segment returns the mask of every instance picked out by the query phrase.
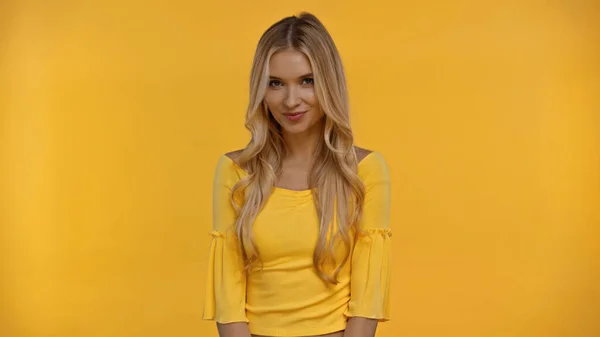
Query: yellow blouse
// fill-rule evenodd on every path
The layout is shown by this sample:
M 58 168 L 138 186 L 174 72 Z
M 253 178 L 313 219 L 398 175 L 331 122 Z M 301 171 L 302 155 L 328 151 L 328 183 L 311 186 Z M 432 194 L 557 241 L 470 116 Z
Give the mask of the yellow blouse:
M 391 270 L 391 231 L 389 227 L 390 201 L 390 181 L 388 167 L 382 155 L 377 152 L 371 152 L 358 164 L 358 174 L 365 183 L 366 194 L 361 225 L 367 235 L 361 235 L 355 242 L 351 256 L 338 276 L 338 285 L 327 284 L 319 278 L 313 266 L 313 251 L 318 235 L 318 217 L 310 190 L 298 191 L 274 187 L 268 202 L 255 221 L 253 231 L 255 243 L 260 252 L 261 262 L 246 277 L 243 271 L 243 260 L 238 252 L 235 232 L 232 228 L 236 215 L 229 198 L 232 186 L 247 174 L 235 162 L 225 155 L 219 159 L 215 173 L 213 196 L 213 238 L 210 250 L 206 290 L 206 297 L 203 318 L 221 323 L 248 322 L 251 334 L 273 336 L 300 336 L 325 334 L 345 329 L 348 317 L 357 316 L 385 321 L 389 319 L 390 308 L 389 297 Z

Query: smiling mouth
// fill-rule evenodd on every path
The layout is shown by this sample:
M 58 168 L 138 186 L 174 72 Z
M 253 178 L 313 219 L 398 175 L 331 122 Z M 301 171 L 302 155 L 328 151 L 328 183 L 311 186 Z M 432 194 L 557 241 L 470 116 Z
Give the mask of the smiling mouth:
M 306 111 L 300 111 L 296 112 L 289 112 L 283 113 L 283 115 L 290 116 L 292 116 L 306 113 Z
M 295 121 L 300 119 L 307 111 L 300 111 L 302 112 L 297 112 L 283 113 L 283 114 L 288 120 Z

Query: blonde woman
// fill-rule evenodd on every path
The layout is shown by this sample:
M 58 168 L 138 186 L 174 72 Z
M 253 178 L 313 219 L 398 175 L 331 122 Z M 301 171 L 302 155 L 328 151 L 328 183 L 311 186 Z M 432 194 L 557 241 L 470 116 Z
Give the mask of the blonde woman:
M 244 149 L 223 155 L 218 162 L 214 179 L 213 225 L 204 319 L 215 320 L 221 337 L 290 336 L 373 337 L 379 322 L 389 320 L 390 256 L 390 182 L 387 164 L 381 154 L 355 147 L 350 123 L 345 75 L 337 48 L 322 23 L 308 12 L 278 21 L 264 33 L 258 44 L 251 72 L 250 97 L 245 124 L 251 133 L 251 141 Z

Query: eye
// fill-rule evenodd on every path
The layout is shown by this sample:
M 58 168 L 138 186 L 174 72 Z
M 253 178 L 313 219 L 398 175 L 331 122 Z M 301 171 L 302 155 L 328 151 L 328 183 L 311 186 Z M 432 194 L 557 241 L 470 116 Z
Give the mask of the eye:
M 305 78 L 304 80 L 303 78 L 302 84 L 310 85 L 314 84 L 314 79 L 312 78 Z
M 283 84 L 278 80 L 272 80 L 270 81 L 269 82 L 269 86 L 274 87 L 280 86 Z

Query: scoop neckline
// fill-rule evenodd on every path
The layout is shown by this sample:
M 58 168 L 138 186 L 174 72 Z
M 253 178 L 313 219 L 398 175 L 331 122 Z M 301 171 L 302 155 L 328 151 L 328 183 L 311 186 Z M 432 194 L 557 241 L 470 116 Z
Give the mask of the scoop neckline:
M 282 193 L 290 195 L 311 195 L 312 193 L 312 189 L 295 190 L 291 189 L 282 188 L 282 187 L 273 186 L 272 190 Z M 225 154 L 223 156 L 227 158 L 228 160 L 247 174 L 248 174 L 245 170 L 240 167 L 234 160 Z M 359 163 L 358 161 L 357 167 L 361 165 L 368 158 L 373 154 L 376 152 L 372 151 L 366 155 Z

